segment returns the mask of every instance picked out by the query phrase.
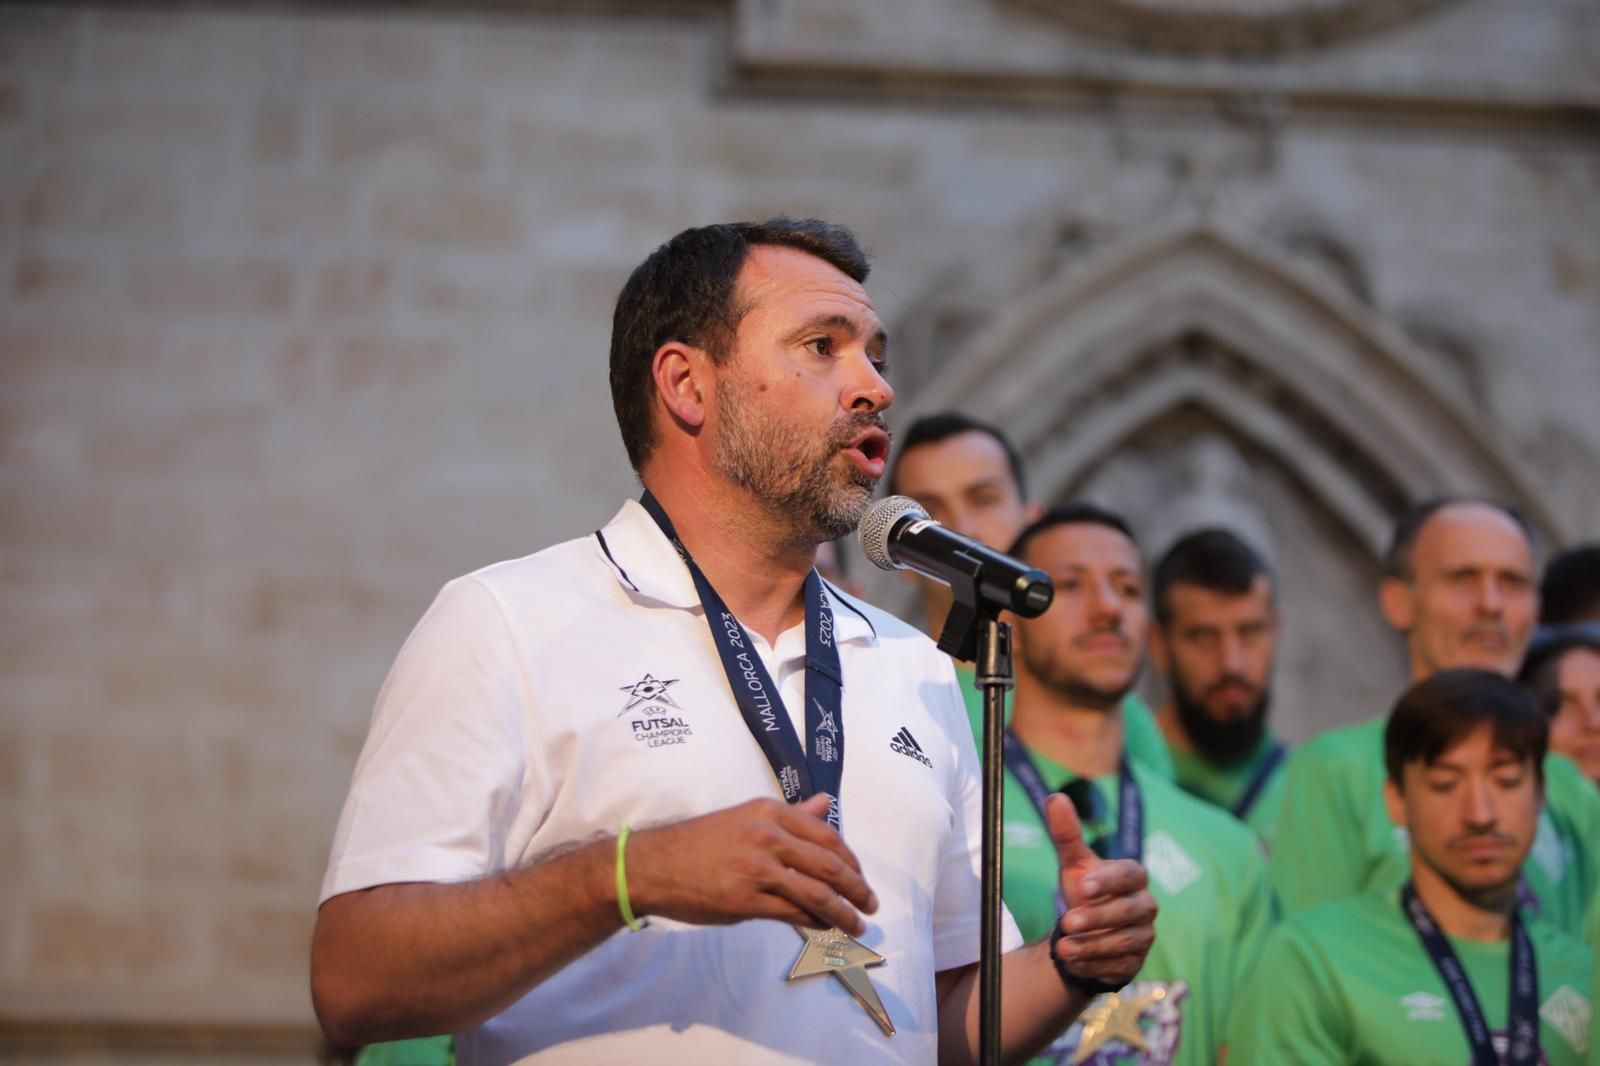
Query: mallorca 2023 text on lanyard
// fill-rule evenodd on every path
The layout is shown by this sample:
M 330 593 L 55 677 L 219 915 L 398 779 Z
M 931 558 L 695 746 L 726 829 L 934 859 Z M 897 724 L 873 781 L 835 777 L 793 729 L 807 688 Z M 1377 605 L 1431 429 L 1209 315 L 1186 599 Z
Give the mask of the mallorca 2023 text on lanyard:
M 1117 828 L 1114 839 L 1115 853 L 1105 856 L 1109 858 L 1127 858 L 1142 862 L 1143 820 L 1142 798 L 1132 774 L 1127 755 L 1123 754 L 1119 761 L 1118 808 Z M 1003 756 L 1006 767 L 1029 796 L 1037 810 L 1041 821 L 1045 821 L 1045 806 L 1050 792 L 1024 744 L 1011 729 L 1007 728 L 1004 735 Z M 1057 910 L 1064 913 L 1066 907 L 1058 886 Z
M 742 627 L 689 554 L 660 503 L 647 490 L 640 501 L 683 560 L 693 580 L 732 693 L 747 726 L 771 766 L 786 802 L 798 803 L 823 790 L 832 797 L 826 821 L 842 834 L 840 789 L 843 768 L 842 667 L 834 638 L 833 617 L 816 570 L 809 571 L 805 583 L 805 720 L 808 743 L 803 749 L 778 689 Z M 839 930 L 796 926 L 806 943 L 787 978 L 791 980 L 831 972 L 850 992 L 889 1037 L 896 1031 L 865 969 L 885 963 L 884 957 Z
M 1500 1066 L 1483 1011 L 1465 971 L 1450 944 L 1409 881 L 1401 889 L 1401 907 L 1450 992 L 1471 1049 L 1473 1066 Z M 1540 1061 L 1538 1033 L 1538 983 L 1535 954 L 1531 939 L 1515 909 L 1512 915 L 1507 1029 L 1509 1044 L 1504 1066 L 1533 1066 Z

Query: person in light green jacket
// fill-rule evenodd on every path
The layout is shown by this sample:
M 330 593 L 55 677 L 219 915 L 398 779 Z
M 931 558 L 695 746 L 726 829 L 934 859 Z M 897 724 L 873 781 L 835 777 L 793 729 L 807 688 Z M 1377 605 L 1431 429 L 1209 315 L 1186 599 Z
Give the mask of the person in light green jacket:
M 1054 603 L 1040 618 L 1018 621 L 1014 640 L 1017 671 L 1013 728 L 1007 734 L 1005 759 L 1003 896 L 1025 939 L 1048 935 L 1062 910 L 1049 869 L 1050 838 L 1041 812 L 1048 795 L 1062 791 L 1077 806 L 1085 839 L 1097 853 L 1140 859 L 1148 872 L 1150 893 L 1158 903 L 1154 942 L 1133 982 L 1119 992 L 1098 997 L 1071 1028 L 1034 1061 L 1034 1066 L 1211 1066 L 1217 1061 L 1233 1005 L 1275 917 L 1259 842 L 1245 825 L 1127 757 L 1121 703 L 1141 664 L 1148 622 L 1141 563 L 1131 532 L 1119 517 L 1090 504 L 1055 507 L 1020 535 L 1014 554 L 1051 575 L 1058 589 Z
M 907 496 L 922 504 L 931 517 L 953 531 L 1005 552 L 1025 527 L 1042 513 L 1038 504 L 1028 500 L 1021 456 L 1000 429 L 956 411 L 923 416 L 897 435 L 886 491 Z M 1173 759 L 1149 706 L 1131 691 L 1120 705 L 1129 757 L 1169 781 L 1173 776 Z M 917 577 L 926 631 L 937 639 L 952 601 L 946 585 Z M 982 700 L 969 665 L 959 664 L 957 670 L 971 719 L 981 738 Z
M 1489 670 L 1455 669 L 1438 672 L 1409 689 L 1390 716 L 1382 739 L 1386 806 L 1395 824 L 1408 829 L 1408 860 L 1402 885 L 1317 905 L 1288 920 L 1271 937 L 1231 1019 L 1230 1057 L 1239 1063 L 1294 1063 L 1306 1066 L 1375 1066 L 1496 1061 L 1571 1066 L 1593 1063 L 1594 950 L 1518 904 L 1519 873 L 1536 838 L 1548 723 L 1531 699 L 1507 679 Z

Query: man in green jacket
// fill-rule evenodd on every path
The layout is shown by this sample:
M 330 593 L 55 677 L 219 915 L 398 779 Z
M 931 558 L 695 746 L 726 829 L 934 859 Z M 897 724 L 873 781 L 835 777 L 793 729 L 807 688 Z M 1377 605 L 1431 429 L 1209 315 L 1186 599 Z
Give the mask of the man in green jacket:
M 1151 662 L 1167 681 L 1167 698 L 1156 717 L 1170 748 L 1179 787 L 1239 817 L 1269 848 L 1276 834 L 1287 748 L 1267 728 L 1272 676 L 1279 630 L 1275 578 L 1259 554 L 1232 532 L 1217 527 L 1193 531 L 1180 538 L 1155 566 L 1152 582 Z
M 1240 822 L 1127 757 L 1120 706 L 1141 665 L 1148 620 L 1140 555 L 1129 528 L 1118 516 L 1090 505 L 1056 507 L 1024 530 L 1011 552 L 1051 576 L 1057 590 L 1053 604 L 1040 618 L 1018 621 L 1015 628 L 1016 688 L 1012 726 L 1006 737 L 1003 895 L 1025 938 L 1036 939 L 1052 931 L 1061 907 L 1048 867 L 1051 843 L 1042 815 L 1043 802 L 1054 790 L 1066 793 L 1079 808 L 1085 839 L 1102 854 L 1139 859 L 1147 868 L 1150 892 L 1159 905 L 1155 942 L 1134 981 L 1119 993 L 1098 997 L 1042 1061 L 1058 1066 L 1209 1066 L 1216 1062 L 1230 1012 L 1274 917 L 1270 891 L 1257 839 Z
M 1333 1065 L 1485 1062 L 1579 1066 L 1592 1043 L 1593 949 L 1517 905 L 1520 873 L 1536 836 L 1542 798 L 1547 722 L 1530 697 L 1497 672 L 1449 668 L 1409 688 L 1389 717 L 1383 738 L 1386 806 L 1395 825 L 1408 829 L 1408 866 L 1405 885 L 1325 903 L 1289 919 L 1273 934 L 1233 1017 L 1229 1043 L 1234 1062 Z

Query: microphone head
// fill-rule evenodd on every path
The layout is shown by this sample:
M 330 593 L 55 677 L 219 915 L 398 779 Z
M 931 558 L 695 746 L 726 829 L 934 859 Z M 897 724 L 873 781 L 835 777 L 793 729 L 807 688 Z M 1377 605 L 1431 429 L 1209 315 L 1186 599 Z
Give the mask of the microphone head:
M 896 495 L 887 497 L 872 506 L 862 518 L 858 527 L 858 541 L 866 557 L 876 566 L 884 570 L 902 569 L 892 560 L 888 549 L 891 532 L 901 519 L 908 517 L 918 520 L 927 519 L 928 515 L 924 508 L 914 500 L 905 496 Z

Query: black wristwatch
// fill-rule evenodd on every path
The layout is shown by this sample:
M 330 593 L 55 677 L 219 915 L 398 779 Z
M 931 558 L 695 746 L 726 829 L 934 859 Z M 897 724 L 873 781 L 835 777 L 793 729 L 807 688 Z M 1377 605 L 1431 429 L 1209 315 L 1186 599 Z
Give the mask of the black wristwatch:
M 1058 941 L 1064 936 L 1064 931 L 1058 918 L 1049 939 L 1050 957 L 1059 976 L 1068 989 L 1082 992 L 1091 997 L 1102 994 L 1119 992 L 1129 982 L 1111 983 L 1103 982 L 1079 976 L 1073 973 L 1056 952 Z

